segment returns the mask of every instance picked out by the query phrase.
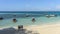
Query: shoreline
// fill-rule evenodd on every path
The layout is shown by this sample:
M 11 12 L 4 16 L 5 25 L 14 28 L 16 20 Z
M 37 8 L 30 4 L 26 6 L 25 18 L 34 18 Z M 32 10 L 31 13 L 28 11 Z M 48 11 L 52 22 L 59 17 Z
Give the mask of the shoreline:
M 59 24 L 48 24 L 36 25 L 30 25 L 26 26 L 28 25 L 25 26 L 23 25 L 24 28 L 29 27 L 33 27 L 38 26 L 43 27 L 54 26 L 60 26 L 60 22 Z M 9 26 L 5 27 L 1 27 L 0 29 L 8 28 L 13 27 L 13 28 L 17 28 L 19 26 Z
M 40 25 L 31 26 L 25 27 L 25 29 L 30 30 L 32 30 L 34 33 L 34 31 L 39 33 L 42 34 L 60 34 L 60 24 L 49 24 L 51 25 L 47 24 L 49 25 L 44 25 L 38 26 Z
M 27 26 L 23 26 L 25 30 L 26 28 L 29 32 L 29 29 L 31 31 L 41 33 L 39 34 L 60 34 L 60 24 L 47 24 L 43 25 L 33 25 Z M 3 27 L 5 28 L 0 28 L 0 30 L 7 28 L 10 28 L 8 27 Z M 17 27 L 12 27 L 16 29 L 19 27 L 15 26 Z M 43 32 L 44 32 L 45 33 L 43 33 Z

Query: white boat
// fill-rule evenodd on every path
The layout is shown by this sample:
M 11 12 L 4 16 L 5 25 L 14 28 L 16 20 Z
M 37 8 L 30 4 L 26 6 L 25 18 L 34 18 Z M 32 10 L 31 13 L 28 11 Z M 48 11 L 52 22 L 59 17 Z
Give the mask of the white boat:
M 57 15 L 44 15 L 47 17 L 55 17 Z
M 27 14 L 26 13 L 26 17 L 29 17 L 31 15 Z
M 56 15 L 45 15 L 48 16 L 54 17 Z

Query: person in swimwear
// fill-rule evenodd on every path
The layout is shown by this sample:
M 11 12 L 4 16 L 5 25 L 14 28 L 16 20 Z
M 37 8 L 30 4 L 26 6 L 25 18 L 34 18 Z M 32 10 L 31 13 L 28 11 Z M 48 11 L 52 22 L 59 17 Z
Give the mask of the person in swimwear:
M 32 18 L 32 22 L 35 22 L 36 21 L 34 17 Z
M 17 22 L 17 21 L 14 17 L 13 22 Z

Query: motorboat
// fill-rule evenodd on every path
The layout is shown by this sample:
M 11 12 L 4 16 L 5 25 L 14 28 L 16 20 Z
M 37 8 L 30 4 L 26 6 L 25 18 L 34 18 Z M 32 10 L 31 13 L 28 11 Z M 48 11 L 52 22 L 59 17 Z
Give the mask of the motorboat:
M 58 15 L 44 15 L 49 18 L 50 17 L 56 17 Z

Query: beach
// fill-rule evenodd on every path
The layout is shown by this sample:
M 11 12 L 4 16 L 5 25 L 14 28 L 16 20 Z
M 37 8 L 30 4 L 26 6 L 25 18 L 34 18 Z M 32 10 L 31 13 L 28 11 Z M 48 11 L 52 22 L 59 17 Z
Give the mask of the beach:
M 60 24 L 46 24 L 44 25 L 36 25 L 24 26 L 24 30 L 25 29 L 28 31 L 32 31 L 32 33 L 43 34 L 60 34 Z M 4 28 L 0 28 L 0 30 L 6 29 Z M 18 28 L 16 27 L 12 27 L 16 29 Z
M 27 33 L 28 32 L 28 33 L 33 34 L 35 33 L 35 34 L 60 34 L 60 16 L 57 16 L 57 17 L 50 17 L 49 18 L 43 15 L 42 16 L 40 16 L 40 13 L 38 12 L 38 13 L 33 12 L 33 13 L 31 12 L 31 14 L 29 14 L 30 16 L 29 17 L 25 17 L 25 13 L 23 13 L 22 14 L 20 13 L 19 15 L 18 13 L 5 14 L 5 15 L 3 15 L 1 14 L 1 16 L 6 17 L 6 18 L 4 18 L 3 20 L 0 20 L 0 34 L 1 34 L 1 31 L 2 33 L 6 34 L 5 32 L 8 32 L 7 34 L 9 34 L 10 33 L 10 34 L 13 34 L 13 33 L 11 33 L 11 31 L 14 32 L 14 34 L 16 33 L 17 34 L 16 31 L 18 31 L 18 25 L 23 25 L 24 28 L 23 29 L 27 29 L 25 31 L 23 31 L 25 33 L 26 32 Z M 17 21 L 16 23 L 15 22 L 13 22 L 13 19 L 15 17 Z M 32 17 L 34 17 L 35 18 L 35 22 L 32 22 Z M 16 15 L 16 17 L 12 15 Z M 29 33 L 28 31 L 30 31 Z M 21 31 L 20 33 L 22 33 Z M 51 13 L 53 13 L 51 12 Z M 37 15 L 39 15 L 37 16 Z M 27 13 L 28 14 L 28 13 Z M 38 14 L 39 13 L 39 14 Z M 59 13 L 60 14 L 60 13 Z M 9 16 L 9 17 L 8 16 Z M 7 18 L 8 17 L 8 18 Z M 7 18 L 7 19 L 6 18 Z M 13 31 L 12 31 L 13 30 Z M 27 32 L 26 31 L 27 31 Z M 18 32 L 19 33 L 19 32 Z
M 37 25 L 31 26 L 24 27 L 28 30 L 33 30 L 31 31 L 36 32 L 42 34 L 60 34 L 60 24 L 49 24 L 51 25 L 47 24 L 49 25 L 39 25 L 41 26 Z

